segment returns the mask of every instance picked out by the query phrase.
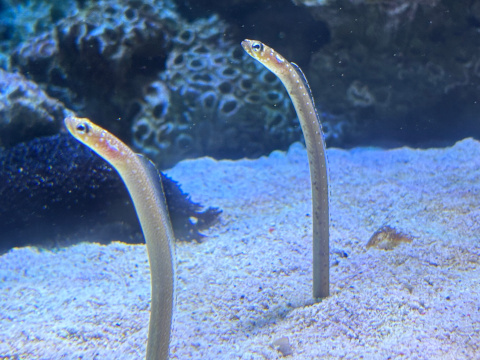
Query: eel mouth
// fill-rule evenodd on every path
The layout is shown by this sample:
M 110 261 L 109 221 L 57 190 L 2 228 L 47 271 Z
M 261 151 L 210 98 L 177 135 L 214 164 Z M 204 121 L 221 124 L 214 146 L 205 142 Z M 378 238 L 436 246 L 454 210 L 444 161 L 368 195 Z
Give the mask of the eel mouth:
M 241 44 L 243 48 L 249 55 L 253 56 L 252 53 L 251 46 L 252 40 L 246 39 L 242 41 Z

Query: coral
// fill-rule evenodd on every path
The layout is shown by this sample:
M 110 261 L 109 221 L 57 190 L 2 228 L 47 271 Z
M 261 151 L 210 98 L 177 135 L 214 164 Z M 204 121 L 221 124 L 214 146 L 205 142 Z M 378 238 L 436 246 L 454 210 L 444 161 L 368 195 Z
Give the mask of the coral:
M 138 104 L 140 110 L 134 121 L 134 144 L 164 166 L 168 166 L 185 157 L 204 155 L 233 158 L 261 155 L 278 148 L 283 148 L 301 137 L 291 103 L 283 87 L 277 78 L 262 66 L 246 57 L 239 45 L 226 40 L 223 35 L 226 31 L 225 25 L 215 16 L 208 19 L 201 19 L 185 26 L 181 32 L 172 40 L 173 47 L 167 59 L 165 71 L 155 80 L 143 88 L 143 99 Z
M 70 237 L 79 239 L 82 235 L 86 237 L 91 233 L 95 234 L 94 240 L 105 242 L 119 237 L 134 242 L 142 241 L 138 220 L 125 187 L 118 175 L 108 164 L 68 134 L 37 138 L 27 143 L 22 143 L 0 152 L 0 248 L 25 245 L 25 241 L 64 241 Z M 190 201 L 188 195 L 182 193 L 177 183 L 163 175 L 163 182 L 170 214 L 177 238 L 185 240 L 201 240 L 200 230 L 209 226 L 217 219 L 219 213 L 217 209 L 211 208 L 201 211 L 201 206 Z
M 19 46 L 10 57 L 10 70 L 20 72 L 40 85 L 49 96 L 57 98 L 79 115 L 91 118 L 123 140 L 149 155 L 161 166 L 169 166 L 186 157 L 207 155 L 224 158 L 255 157 L 277 149 L 286 149 L 291 142 L 301 139 L 301 133 L 291 104 L 281 84 L 266 69 L 246 58 L 237 42 L 232 41 L 224 35 L 232 32 L 217 16 L 188 22 L 179 16 L 171 0 L 103 0 L 96 2 L 86 0 L 80 3 L 73 15 L 56 20 L 52 29 L 39 34 Z M 325 125 L 327 136 L 340 136 L 338 122 Z
M 27 141 L 37 136 L 51 135 L 58 132 L 65 116 L 72 114 L 70 110 L 66 109 L 62 103 L 55 99 L 50 98 L 38 85 L 26 79 L 20 74 L 10 73 L 0 69 L 0 146 L 10 146 L 20 142 Z
M 311 8 L 296 5 L 290 0 L 231 0 L 227 1 L 197 0 L 183 0 L 178 2 L 178 11 L 181 16 L 191 21 L 207 17 L 213 13 L 217 15 L 228 24 L 228 35 L 236 45 L 246 38 L 260 40 L 275 49 L 285 57 L 292 60 L 304 70 L 308 70 L 308 66 L 311 54 L 322 48 L 330 40 L 330 33 L 326 22 L 319 21 L 313 17 Z
M 10 69 L 24 74 L 37 83 L 52 97 L 56 97 L 79 115 L 97 119 L 98 123 L 126 142 L 152 157 L 160 167 L 169 166 L 186 157 L 209 155 L 219 158 L 255 157 L 277 149 L 286 149 L 289 144 L 302 138 L 292 105 L 279 81 L 263 67 L 246 58 L 237 42 L 230 41 L 225 35 L 232 31 L 216 16 L 189 22 L 179 16 L 171 0 L 104 0 L 96 2 L 86 0 L 80 4 L 73 15 L 57 20 L 52 29 L 37 35 L 17 48 L 10 57 Z M 326 129 L 338 136 L 340 127 L 326 125 Z
M 467 6 L 462 2 L 430 0 L 377 0 L 295 1 L 309 6 L 296 6 L 291 0 L 261 1 L 253 8 L 250 2 L 237 1 L 212 5 L 210 0 L 178 2 L 178 7 L 170 0 L 113 0 L 51 1 L 42 8 L 40 0 L 21 1 L 3 0 L 0 6 L 2 21 L 0 39 L 4 58 L 10 52 L 9 68 L 36 82 L 51 98 L 57 98 L 79 115 L 93 118 L 125 141 L 148 153 L 165 166 L 185 157 L 207 155 L 232 158 L 264 154 L 275 148 L 284 148 L 301 136 L 288 99 L 275 83 L 269 84 L 262 68 L 253 69 L 246 58 L 235 58 L 239 42 L 245 37 L 260 38 L 300 65 L 309 79 L 318 108 L 324 114 L 326 135 L 329 145 L 346 146 L 371 143 L 379 138 L 416 145 L 422 140 L 450 136 L 452 131 L 446 118 L 453 116 L 462 122 L 463 136 L 479 134 L 478 126 L 471 119 L 477 111 L 477 95 L 480 84 L 480 59 L 475 49 L 479 46 L 480 0 L 472 0 Z M 229 28 L 218 18 L 198 19 L 212 13 L 212 9 L 229 22 Z M 228 68 L 233 69 L 230 75 L 221 72 Z M 18 41 L 23 41 L 17 49 L 11 50 Z M 279 22 L 283 32 L 278 34 Z
M 10 53 L 19 43 L 53 28 L 53 24 L 58 20 L 64 17 L 73 15 L 76 9 L 74 0 L 59 0 L 55 1 L 33 0 L 2 0 L 0 3 L 0 16 L 2 20 L 0 24 L 0 54 L 2 55 L 0 59 L 0 67 L 6 68 L 8 58 L 4 55 Z
M 15 51 L 10 58 L 10 69 L 26 74 L 44 88 L 47 93 L 60 99 L 68 106 L 77 112 L 103 121 L 125 117 L 125 106 L 136 93 L 143 78 L 151 76 L 164 68 L 172 34 L 176 31 L 177 16 L 173 10 L 173 4 L 168 0 L 150 0 L 146 1 L 128 0 L 117 1 L 111 0 L 103 0 L 96 2 L 86 1 L 84 6 L 75 15 L 59 20 L 52 31 L 48 31 L 26 42 Z M 128 126 L 119 124 L 114 130 L 126 137 Z
M 105 0 L 87 6 L 74 16 L 58 21 L 54 30 L 38 36 L 16 50 L 10 58 L 10 68 L 26 74 L 44 87 L 47 93 L 60 99 L 78 114 L 98 119 L 100 124 L 146 153 L 162 166 L 169 166 L 186 157 L 208 155 L 218 157 L 258 156 L 279 148 L 285 148 L 292 142 L 301 138 L 292 107 L 283 88 L 277 79 L 261 66 L 246 59 L 239 45 L 223 38 L 228 31 L 225 24 L 215 17 L 189 23 L 179 18 L 170 2 L 157 0 L 146 1 L 124 0 L 119 4 L 111 0 Z M 133 120 L 133 135 L 127 131 Z

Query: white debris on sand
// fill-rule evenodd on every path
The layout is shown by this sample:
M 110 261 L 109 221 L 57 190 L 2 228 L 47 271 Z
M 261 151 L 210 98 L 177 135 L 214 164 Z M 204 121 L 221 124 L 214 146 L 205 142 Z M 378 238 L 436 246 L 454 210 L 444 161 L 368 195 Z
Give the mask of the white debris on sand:
M 328 150 L 331 188 L 331 296 L 318 303 L 311 300 L 311 249 L 310 184 L 306 152 L 300 144 L 294 144 L 287 153 L 277 152 L 259 160 L 217 161 L 207 158 L 182 162 L 168 172 L 194 200 L 208 206 L 218 206 L 223 210 L 220 223 L 206 232 L 208 236 L 204 243 L 176 243 L 177 297 L 171 352 L 171 359 L 360 359 L 476 359 L 480 353 L 480 143 L 467 138 L 451 148 L 420 150 L 405 148 L 385 151 L 378 149 Z M 55 251 L 43 251 L 32 248 L 13 249 L 0 257 L 0 359 L 141 359 L 145 357 L 149 312 L 150 279 L 145 246 L 114 243 L 107 246 L 84 243 Z M 368 241 L 383 225 L 393 228 L 412 239 L 389 250 L 365 247 Z

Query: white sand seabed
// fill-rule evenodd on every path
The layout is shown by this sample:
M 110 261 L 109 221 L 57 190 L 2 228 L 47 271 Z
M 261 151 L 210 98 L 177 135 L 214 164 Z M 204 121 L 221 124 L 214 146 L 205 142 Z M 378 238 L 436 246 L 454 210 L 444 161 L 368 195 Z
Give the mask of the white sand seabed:
M 287 153 L 277 152 L 257 160 L 217 161 L 207 158 L 183 161 L 168 172 L 195 201 L 207 206 L 218 206 L 223 210 L 220 223 L 208 230 L 205 243 L 176 243 L 177 299 L 171 350 L 172 359 L 470 359 L 480 359 L 480 143 L 467 138 L 451 148 L 422 150 L 404 148 L 386 151 L 378 149 L 328 150 L 331 191 L 331 297 L 314 304 L 311 298 L 311 250 L 310 183 L 306 152 L 300 144 L 293 145 Z M 0 257 L 0 359 L 99 359 L 142 359 L 145 355 L 149 314 L 150 278 L 145 246 L 114 243 L 107 246 L 85 243 L 51 252 L 28 248 L 14 249 Z M 403 243 L 391 251 L 365 247 L 369 239 L 382 225 L 389 225 L 413 238 L 413 243 Z M 288 338 L 285 352 L 291 351 L 293 355 L 285 356 L 271 344 L 282 337 Z

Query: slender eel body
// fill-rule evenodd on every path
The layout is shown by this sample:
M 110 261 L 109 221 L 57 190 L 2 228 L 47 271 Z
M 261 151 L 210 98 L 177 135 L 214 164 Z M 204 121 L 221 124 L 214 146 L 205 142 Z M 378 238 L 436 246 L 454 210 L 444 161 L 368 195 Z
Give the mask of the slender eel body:
M 312 189 L 313 229 L 313 298 L 326 298 L 329 294 L 329 197 L 326 150 L 319 117 L 317 113 L 308 83 L 303 73 L 297 65 L 289 62 L 273 49 L 258 41 L 246 39 L 242 42 L 242 46 L 248 54 L 261 63 L 277 76 L 284 85 L 294 105 L 305 139 L 309 163 Z
M 168 359 L 173 307 L 174 303 L 174 281 L 173 244 L 174 236 L 166 204 L 160 177 L 153 163 L 141 155 L 136 154 L 126 145 L 110 133 L 85 118 L 66 117 L 65 124 L 70 133 L 78 140 L 90 148 L 114 167 L 121 177 L 132 199 L 146 242 L 149 260 L 151 276 L 151 289 L 152 293 L 150 318 L 146 360 Z

